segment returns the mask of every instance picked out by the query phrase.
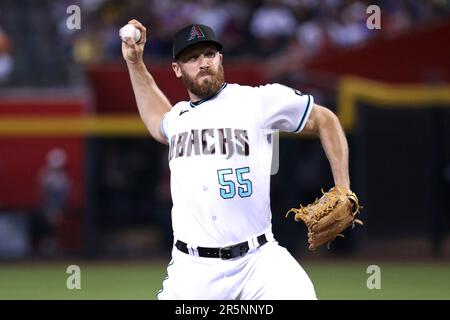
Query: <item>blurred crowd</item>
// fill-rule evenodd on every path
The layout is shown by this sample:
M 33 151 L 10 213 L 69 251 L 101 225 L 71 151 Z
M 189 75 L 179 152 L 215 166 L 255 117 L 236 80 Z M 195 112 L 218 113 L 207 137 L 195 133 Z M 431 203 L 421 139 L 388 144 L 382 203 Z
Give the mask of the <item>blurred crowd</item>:
M 224 44 L 226 56 L 248 56 L 266 57 L 279 54 L 286 51 L 293 51 L 301 60 L 328 51 L 332 48 L 346 48 L 360 45 L 369 39 L 382 33 L 367 29 L 366 20 L 369 15 L 366 11 L 369 5 L 380 5 L 383 35 L 392 35 L 426 23 L 430 23 L 449 16 L 450 2 L 445 0 L 413 0 L 401 1 L 387 0 L 377 1 L 355 0 L 216 0 L 198 0 L 194 1 L 176 0 L 165 1 L 153 0 L 138 0 L 129 2 L 113 0 L 98 0 L 94 1 L 82 1 L 81 8 L 84 20 L 82 30 L 78 33 L 68 32 L 62 20 L 60 34 L 72 51 L 74 59 L 80 62 L 96 61 L 120 57 L 120 43 L 117 30 L 133 17 L 139 20 L 149 29 L 149 44 L 146 48 L 146 55 L 166 58 L 170 57 L 172 36 L 176 30 L 190 23 L 201 23 L 211 26 Z M 59 13 L 72 1 L 65 1 L 56 3 L 54 11 Z
M 190 23 L 199 23 L 210 25 L 224 45 L 224 52 L 227 58 L 268 58 L 279 57 L 284 64 L 301 66 L 307 60 L 322 54 L 331 54 L 336 50 L 359 46 L 376 37 L 387 37 L 450 18 L 450 0 L 235 0 L 135 0 L 131 1 L 109 0 L 42 0 L 38 2 L 30 0 L 5 0 L 0 2 L 0 85 L 5 84 L 9 77 L 9 86 L 77 86 L 84 82 L 82 66 L 86 64 L 121 59 L 120 41 L 118 30 L 132 18 L 139 19 L 148 29 L 148 44 L 145 51 L 146 58 L 170 59 L 172 37 L 176 30 Z M 381 13 L 381 30 L 369 30 L 366 25 L 367 18 L 372 14 L 366 11 L 369 5 L 378 5 Z M 80 7 L 80 29 L 69 29 L 66 22 L 72 13 L 67 9 L 74 4 Z

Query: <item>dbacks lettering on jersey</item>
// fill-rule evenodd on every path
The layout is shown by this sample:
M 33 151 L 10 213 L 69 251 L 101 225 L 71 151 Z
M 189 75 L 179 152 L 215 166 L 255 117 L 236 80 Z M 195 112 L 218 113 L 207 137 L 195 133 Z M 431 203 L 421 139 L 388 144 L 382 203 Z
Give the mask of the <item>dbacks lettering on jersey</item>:
M 246 156 L 248 156 L 250 152 L 249 147 L 249 142 L 247 130 L 241 129 L 221 128 L 223 129 L 193 129 L 190 131 L 179 133 L 171 137 L 169 151 L 169 161 L 175 158 L 196 156 L 203 155 L 214 155 L 218 149 L 217 154 L 226 155 L 226 159 L 228 159 L 235 154 Z

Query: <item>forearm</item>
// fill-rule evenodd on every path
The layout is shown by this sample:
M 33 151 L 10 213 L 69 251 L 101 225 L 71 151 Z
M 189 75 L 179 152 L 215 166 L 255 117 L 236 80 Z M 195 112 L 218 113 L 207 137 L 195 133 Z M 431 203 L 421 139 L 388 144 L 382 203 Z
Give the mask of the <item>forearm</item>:
M 319 127 L 318 133 L 324 150 L 329 161 L 333 176 L 335 185 L 350 188 L 349 169 L 349 154 L 347 140 L 337 117 L 330 111 L 329 111 L 327 116 L 323 122 Z
M 156 138 L 160 136 L 159 131 L 159 122 L 163 115 L 171 109 L 171 105 L 168 99 L 158 87 L 152 75 L 148 71 L 143 61 L 135 64 L 127 63 L 131 81 L 137 105 L 141 118 L 153 137 Z

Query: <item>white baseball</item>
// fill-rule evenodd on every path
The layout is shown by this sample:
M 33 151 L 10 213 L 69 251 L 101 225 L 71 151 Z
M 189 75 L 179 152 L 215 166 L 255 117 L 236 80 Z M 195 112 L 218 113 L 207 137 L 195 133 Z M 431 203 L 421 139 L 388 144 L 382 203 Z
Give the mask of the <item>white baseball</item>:
M 128 39 L 133 38 L 136 43 L 139 42 L 140 38 L 141 38 L 141 34 L 140 30 L 136 28 L 133 24 L 127 24 L 119 30 L 119 34 L 122 40 L 122 41 L 126 42 Z

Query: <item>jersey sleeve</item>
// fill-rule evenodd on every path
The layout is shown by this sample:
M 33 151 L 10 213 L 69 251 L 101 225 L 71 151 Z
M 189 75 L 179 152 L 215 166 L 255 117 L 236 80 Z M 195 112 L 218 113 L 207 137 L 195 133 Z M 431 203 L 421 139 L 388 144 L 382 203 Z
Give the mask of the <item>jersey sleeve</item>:
M 160 129 L 167 141 L 169 141 L 168 124 L 169 112 L 166 112 L 161 119 L 160 125 Z
M 314 100 L 311 95 L 303 94 L 299 91 L 289 87 L 279 84 L 269 84 L 258 88 L 261 101 L 260 112 L 262 119 L 262 124 L 264 128 L 271 129 L 278 129 L 281 131 L 298 133 L 303 130 L 311 110 L 314 104 Z
M 183 106 L 182 102 L 179 102 L 171 108 L 171 110 L 165 113 L 161 119 L 160 124 L 160 130 L 167 141 L 171 141 L 170 140 L 171 135 L 172 137 L 174 124 L 173 123 L 177 113 Z

